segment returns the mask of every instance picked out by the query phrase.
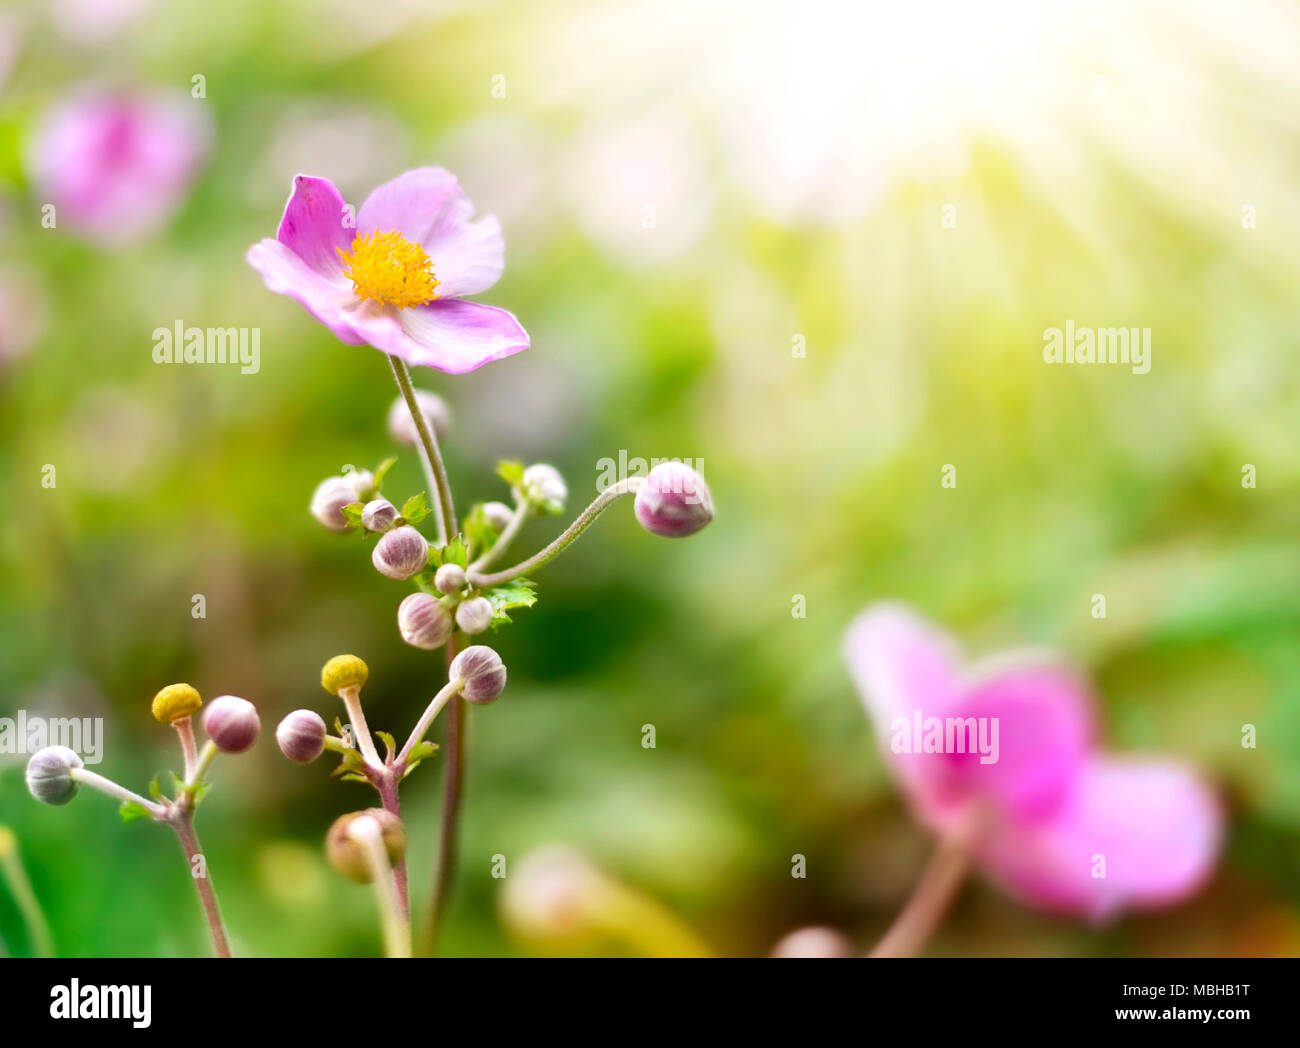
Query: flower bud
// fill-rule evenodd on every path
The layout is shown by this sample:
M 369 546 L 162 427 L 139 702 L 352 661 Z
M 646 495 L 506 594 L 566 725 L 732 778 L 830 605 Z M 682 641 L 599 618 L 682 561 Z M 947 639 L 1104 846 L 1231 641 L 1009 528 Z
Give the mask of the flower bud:
M 373 532 L 385 532 L 393 528 L 399 515 L 397 509 L 385 499 L 379 498 L 369 502 L 364 506 L 362 514 L 362 522 L 365 528 Z
M 298 763 L 311 763 L 323 753 L 327 730 L 324 720 L 314 711 L 301 709 L 292 712 L 281 721 L 276 731 L 277 742 L 283 754 L 289 759 Z
M 500 533 L 507 527 L 514 515 L 514 511 L 504 503 L 497 501 L 484 503 L 482 508 L 486 522 L 495 532 Z
M 311 513 L 325 527 L 338 532 L 347 531 L 348 522 L 342 511 L 344 506 L 366 501 L 374 484 L 373 475 L 368 471 L 362 470 L 328 478 L 320 483 L 314 491 L 311 502 Z
M 363 817 L 372 818 L 379 824 L 384 844 L 390 863 L 395 864 L 401 861 L 405 853 L 406 837 L 402 822 L 398 817 L 381 808 L 372 808 L 346 814 L 335 820 L 326 835 L 326 853 L 331 864 L 346 877 L 360 883 L 369 883 L 371 879 L 371 870 L 363 847 L 349 832 L 353 823 Z
M 339 655 L 330 659 L 322 669 L 321 682 L 324 689 L 332 695 L 338 695 L 341 690 L 351 687 L 361 688 L 368 678 L 368 668 L 365 662 L 355 655 Z
M 684 537 L 697 532 L 714 519 L 714 513 L 711 495 L 702 477 L 693 469 L 679 462 L 669 461 L 654 467 L 638 488 L 634 500 L 635 515 L 640 524 L 649 532 L 664 537 Z
M 158 692 L 152 701 L 151 709 L 155 719 L 164 724 L 172 724 L 179 720 L 192 716 L 202 706 L 202 700 L 196 689 L 186 683 L 177 683 L 165 687 Z
M 416 575 L 426 567 L 428 558 L 428 543 L 420 532 L 412 526 L 405 525 L 386 532 L 377 542 L 372 554 L 372 562 L 379 572 L 389 578 L 403 580 Z
M 207 706 L 201 719 L 203 728 L 208 738 L 224 753 L 242 753 L 253 745 L 260 731 L 260 719 L 254 704 L 236 696 L 225 695 L 215 699 Z
M 551 514 L 557 514 L 563 511 L 568 492 L 567 487 L 560 473 L 552 466 L 545 464 L 537 464 L 528 467 L 523 473 L 523 487 L 525 495 L 540 511 Z
M 462 590 L 466 584 L 466 571 L 460 565 L 453 563 L 447 563 L 438 568 L 434 581 L 435 588 L 442 594 L 453 594 Z
M 38 800 L 53 805 L 67 804 L 77 793 L 78 785 L 71 775 L 71 771 L 84 766 L 80 757 L 72 750 L 62 746 L 49 746 L 39 751 L 30 758 L 26 771 L 26 781 L 30 794 Z
M 404 396 L 399 396 L 390 407 L 387 420 L 387 427 L 390 435 L 397 443 L 411 447 L 416 446 L 419 438 Z M 450 414 L 444 399 L 430 392 L 416 389 L 415 397 L 421 411 L 439 441 L 447 436 L 450 424 Z
M 484 597 L 479 596 L 464 601 L 457 606 L 455 615 L 457 624 L 466 634 L 476 634 L 484 632 L 490 626 L 493 616 L 492 604 Z
M 454 658 L 449 670 L 449 681 L 460 679 L 464 682 L 461 694 L 466 700 L 478 704 L 485 704 L 497 698 L 504 689 L 507 677 L 506 669 L 499 656 L 492 648 L 482 645 L 471 645 Z
M 415 647 L 426 650 L 434 650 L 446 643 L 452 633 L 452 616 L 432 594 L 414 593 L 406 597 L 399 606 L 397 616 L 400 634 L 405 642 Z
M 783 937 L 772 949 L 771 958 L 850 958 L 856 956 L 853 944 L 841 933 L 831 928 L 816 926 L 810 926 L 792 932 Z

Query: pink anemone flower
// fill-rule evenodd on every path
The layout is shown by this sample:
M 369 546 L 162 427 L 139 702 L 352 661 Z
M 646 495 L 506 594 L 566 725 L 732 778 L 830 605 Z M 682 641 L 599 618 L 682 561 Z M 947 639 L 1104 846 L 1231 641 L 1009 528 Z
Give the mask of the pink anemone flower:
M 211 123 L 201 104 L 183 95 L 143 93 L 83 93 L 58 105 L 44 116 L 29 147 L 26 158 L 34 186 L 43 203 L 55 205 L 54 220 L 105 246 L 116 246 L 144 238 L 160 229 L 184 201 L 210 145 Z
M 504 269 L 504 243 L 499 223 L 491 215 L 471 222 L 474 209 L 453 175 L 442 169 L 426 167 L 410 171 L 375 189 L 355 213 L 328 179 L 297 176 L 275 239 L 265 239 L 252 246 L 246 256 L 270 290 L 293 297 L 346 344 L 366 344 L 411 363 L 460 374 L 528 348 L 529 337 L 511 312 L 464 299 L 493 287 Z
M 1212 871 L 1222 836 L 1223 816 L 1217 799 L 1202 778 L 1177 762 L 1159 757 L 1117 757 L 1097 749 L 1093 701 L 1083 684 L 1051 658 L 1035 653 L 1009 654 L 964 667 L 952 637 L 903 606 L 886 602 L 872 606 L 851 625 L 844 644 L 847 660 L 887 759 L 917 819 L 942 836 L 975 828 L 969 849 L 976 864 L 1019 899 L 1048 910 L 1101 921 L 1126 908 L 1174 903 L 1194 893 Z

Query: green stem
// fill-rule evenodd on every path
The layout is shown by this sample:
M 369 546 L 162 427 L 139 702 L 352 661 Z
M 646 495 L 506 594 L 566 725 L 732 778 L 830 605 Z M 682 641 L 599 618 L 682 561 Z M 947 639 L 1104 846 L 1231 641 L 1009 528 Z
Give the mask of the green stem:
M 634 492 L 639 484 L 639 478 L 627 478 L 612 485 L 599 495 L 560 536 L 539 552 L 526 560 L 510 568 L 494 573 L 486 574 L 472 570 L 468 575 L 469 584 L 477 588 L 490 588 L 504 583 L 542 567 L 554 559 L 576 540 L 600 515 L 606 508 L 620 497 Z
M 458 529 L 449 481 L 436 439 L 416 398 L 409 371 L 405 362 L 396 356 L 389 355 L 388 359 L 399 389 L 407 405 L 434 483 L 434 495 L 439 523 L 439 546 L 445 545 Z
M 26 926 L 29 944 L 36 956 L 45 958 L 52 957 L 54 952 L 52 936 L 48 924 L 22 862 L 15 841 L 0 853 L 0 871 L 4 876 Z M 0 826 L 0 833 L 11 833 L 5 828 Z

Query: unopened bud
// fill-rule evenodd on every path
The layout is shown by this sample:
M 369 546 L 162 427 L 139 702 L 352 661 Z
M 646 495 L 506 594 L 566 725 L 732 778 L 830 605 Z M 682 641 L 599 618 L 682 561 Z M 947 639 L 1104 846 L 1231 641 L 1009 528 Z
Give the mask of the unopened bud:
M 281 721 L 276 732 L 277 742 L 283 754 L 289 759 L 298 763 L 310 763 L 319 757 L 323 751 L 327 732 L 324 720 L 314 711 L 301 709 L 292 712 Z
M 398 817 L 380 807 L 346 814 L 335 820 L 326 835 L 326 850 L 329 861 L 342 875 L 360 883 L 369 883 L 371 879 L 371 869 L 363 846 L 352 835 L 350 831 L 353 823 L 360 818 L 371 818 L 378 823 L 387 855 L 391 864 L 396 864 L 401 861 L 405 853 L 406 837 L 402 822 Z
M 242 698 L 226 695 L 215 699 L 207 706 L 201 719 L 203 728 L 208 737 L 223 753 L 242 753 L 253 745 L 260 731 L 260 718 L 253 704 Z
M 634 504 L 636 518 L 647 531 L 663 537 L 684 537 L 697 532 L 714 519 L 714 511 L 711 495 L 703 479 L 694 469 L 679 462 L 665 462 L 653 468 L 637 489 Z
M 418 435 L 408 406 L 404 397 L 399 396 L 390 407 L 387 420 L 387 427 L 390 435 L 397 443 L 411 447 L 417 446 Z M 450 412 L 442 398 L 430 392 L 418 390 L 414 394 L 422 414 L 438 440 L 446 437 L 450 424 Z
M 435 575 L 434 584 L 436 589 L 442 594 L 454 594 L 462 590 L 466 584 L 466 571 L 460 565 L 453 563 L 447 563 L 439 567 Z
M 355 655 L 346 654 L 333 657 L 322 668 L 321 682 L 324 689 L 332 695 L 338 695 L 341 690 L 351 687 L 361 688 L 368 678 L 368 668 L 365 662 Z
M 554 467 L 546 464 L 538 464 L 527 467 L 523 475 L 523 487 L 525 495 L 539 511 L 551 514 L 557 514 L 563 511 L 568 492 L 562 476 Z
M 374 532 L 385 532 L 393 528 L 399 515 L 397 509 L 385 499 L 379 498 L 368 502 L 364 507 L 362 513 L 362 523 L 367 530 Z
M 493 501 L 484 504 L 482 508 L 486 522 L 496 532 L 500 533 L 507 527 L 514 515 L 514 511 L 504 503 L 497 501 Z
M 399 606 L 397 616 L 400 634 L 405 642 L 415 647 L 426 650 L 434 650 L 446 643 L 452 632 L 452 616 L 432 594 L 414 593 L 406 597 Z
M 373 475 L 368 471 L 360 470 L 329 478 L 321 482 L 314 491 L 311 502 L 311 514 L 325 527 L 340 532 L 347 530 L 348 522 L 342 511 L 344 506 L 369 500 L 374 484 Z
M 470 635 L 481 633 L 488 629 L 491 624 L 493 616 L 493 609 L 491 603 L 484 597 L 479 596 L 463 601 L 457 606 L 455 615 L 457 624 L 461 630 Z
M 412 526 L 405 525 L 386 532 L 377 542 L 372 555 L 372 562 L 379 572 L 389 578 L 403 580 L 416 575 L 426 567 L 428 558 L 428 543 L 420 532 Z
M 841 933 L 828 927 L 810 926 L 789 933 L 774 946 L 771 952 L 772 958 L 850 958 L 856 956 L 853 944 Z
M 197 712 L 203 703 L 197 690 L 187 683 L 177 683 L 165 687 L 156 694 L 151 705 L 152 715 L 162 724 L 172 724 Z
M 49 746 L 39 751 L 30 758 L 26 771 L 26 782 L 30 793 L 35 799 L 51 805 L 62 805 L 68 803 L 77 793 L 78 785 L 71 775 L 71 771 L 84 766 L 80 757 L 72 750 L 62 746 Z
M 507 678 L 507 670 L 498 654 L 492 648 L 482 645 L 471 645 L 456 656 L 449 669 L 449 681 L 460 679 L 464 682 L 461 694 L 468 701 L 478 704 L 486 704 L 497 698 L 503 692 Z

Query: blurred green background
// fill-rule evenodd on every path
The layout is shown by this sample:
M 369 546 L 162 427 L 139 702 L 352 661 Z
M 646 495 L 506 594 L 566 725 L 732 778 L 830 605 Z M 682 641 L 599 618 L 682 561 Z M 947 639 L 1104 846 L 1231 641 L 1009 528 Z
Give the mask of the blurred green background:
M 533 337 L 530 351 L 465 376 L 417 373 L 455 412 L 445 451 L 459 507 L 507 495 L 491 471 L 499 457 L 552 462 L 569 480 L 573 513 L 591 497 L 605 455 L 702 459 L 718 520 L 684 543 L 647 536 L 623 502 L 540 577 L 540 601 L 492 639 L 511 670 L 503 701 L 471 712 L 468 796 L 459 876 L 444 953 L 529 953 L 500 924 L 491 858 L 563 841 L 682 914 L 720 953 L 762 954 L 794 927 L 829 923 L 867 948 L 906 900 L 932 845 L 902 808 L 839 655 L 844 626 L 872 599 L 902 597 L 957 631 L 973 654 L 1031 642 L 1059 648 L 1095 680 L 1110 746 L 1179 755 L 1204 767 L 1226 796 L 1232 825 L 1216 878 L 1185 906 L 1096 929 L 1037 914 L 976 879 L 929 948 L 951 954 L 1293 954 L 1300 950 L 1300 523 L 1297 118 L 1294 4 L 1176 13 L 1161 6 L 917 4 L 915 11 L 831 5 L 233 2 L 207 7 L 134 3 L 90 34 L 64 1 L 5 8 L 7 80 L 0 105 L 0 214 L 4 267 L 25 277 L 41 337 L 0 372 L 0 713 L 100 716 L 107 726 L 102 772 L 137 790 L 179 758 L 147 703 L 175 679 L 256 702 L 264 734 L 252 753 L 219 759 L 197 826 L 239 955 L 372 955 L 380 950 L 370 895 L 325 866 L 319 842 L 335 815 L 371 803 L 371 791 L 281 758 L 272 728 L 292 708 L 341 712 L 317 684 L 321 663 L 346 650 L 369 661 L 369 723 L 403 736 L 441 681 L 443 656 L 403 645 L 393 615 L 408 587 L 376 575 L 362 539 L 325 533 L 305 509 L 320 478 L 397 453 L 383 426 L 396 389 L 378 351 L 342 345 L 292 301 L 265 291 L 243 252 L 275 229 L 294 173 L 331 177 L 351 203 L 410 166 L 446 165 L 506 233 L 506 276 L 481 300 L 513 310 Z M 42 111 L 84 83 L 166 89 L 209 112 L 215 132 L 208 160 L 174 220 L 145 242 L 111 252 L 42 225 L 23 150 Z M 61 954 L 204 955 L 206 933 L 175 842 L 163 827 L 120 823 L 111 801 L 87 791 L 65 809 L 42 808 L 25 792 L 22 756 L 0 756 L 0 822 L 12 826 Z M 261 328 L 261 372 L 153 364 L 151 331 L 175 324 Z M 1065 324 L 1151 327 L 1152 370 L 1044 364 L 1041 332 Z M 403 790 L 417 906 L 427 897 L 442 781 L 435 758 Z M 399 497 L 424 489 L 417 459 L 404 452 L 384 490 Z M 0 890 L 0 933 L 11 954 L 29 950 L 13 901 Z M 560 529 L 556 520 L 531 523 L 518 548 L 527 553 Z M 1240 747 L 1244 723 L 1258 726 L 1258 749 Z M 807 879 L 790 878 L 792 855 L 807 856 Z

